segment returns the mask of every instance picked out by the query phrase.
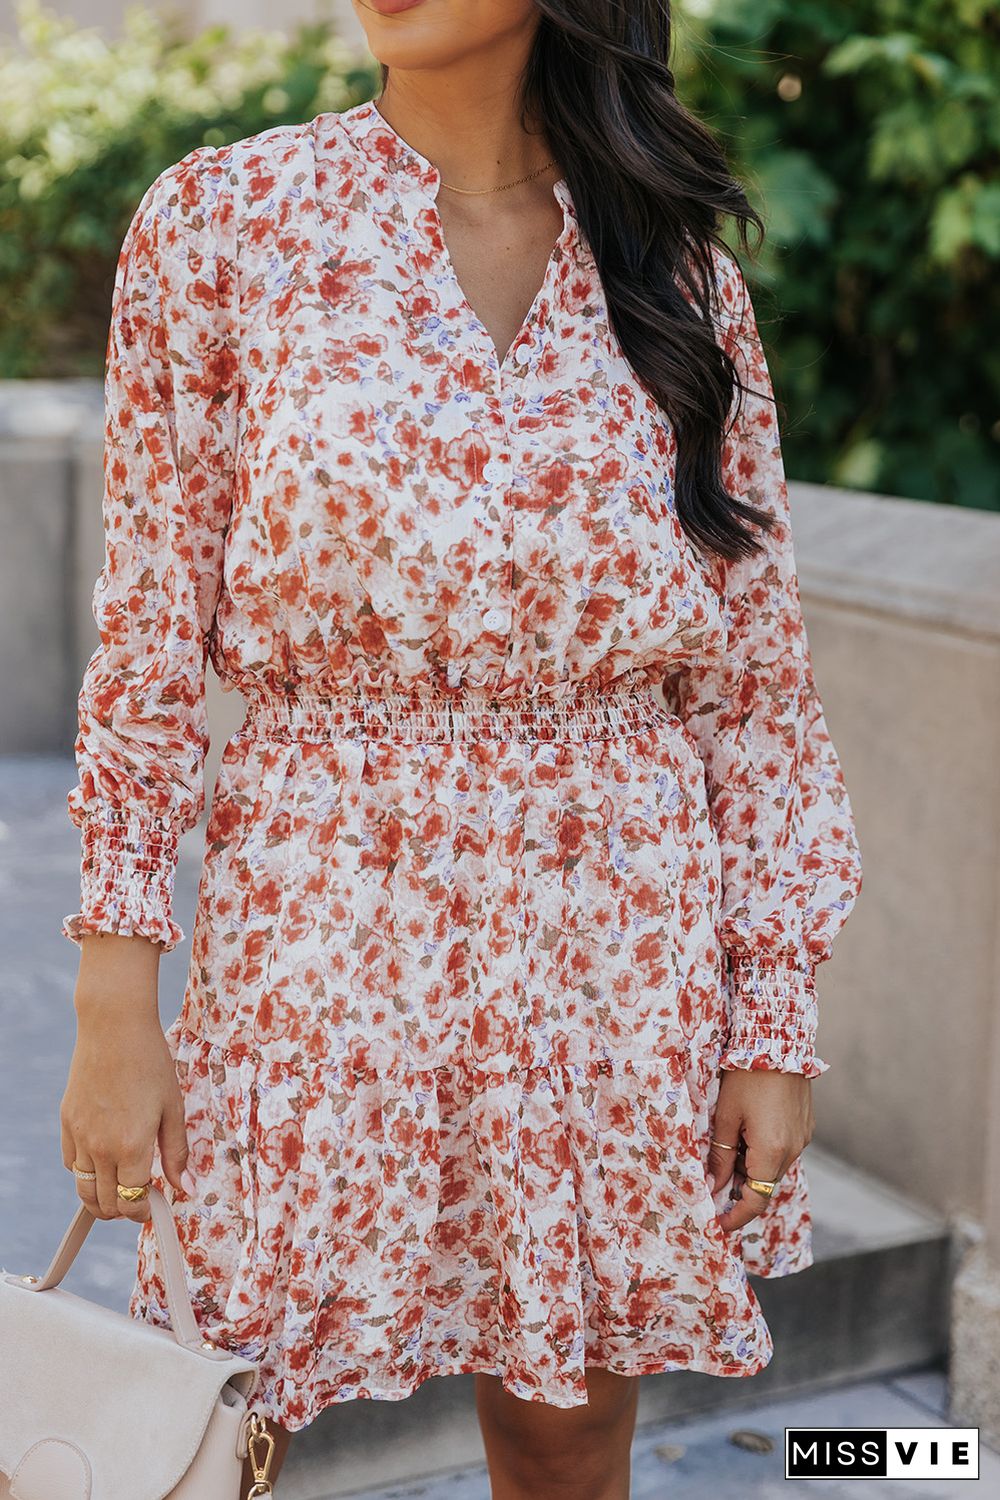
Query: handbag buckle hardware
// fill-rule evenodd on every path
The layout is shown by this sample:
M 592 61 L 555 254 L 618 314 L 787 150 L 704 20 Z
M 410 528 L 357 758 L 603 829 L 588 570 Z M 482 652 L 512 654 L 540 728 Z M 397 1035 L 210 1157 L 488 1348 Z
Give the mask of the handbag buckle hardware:
M 248 1492 L 247 1500 L 254 1500 L 273 1495 L 273 1490 L 268 1478 L 275 1445 L 274 1439 L 256 1412 L 250 1414 L 250 1424 L 247 1442 L 248 1454 L 253 1472 L 254 1483 Z M 260 1443 L 264 1445 L 263 1457 L 259 1458 L 255 1450 Z

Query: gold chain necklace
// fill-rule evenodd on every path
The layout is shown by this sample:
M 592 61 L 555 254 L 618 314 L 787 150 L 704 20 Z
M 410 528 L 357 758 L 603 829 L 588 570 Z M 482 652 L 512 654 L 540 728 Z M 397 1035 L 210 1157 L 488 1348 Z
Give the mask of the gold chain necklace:
M 455 192 L 472 195 L 484 195 L 508 189 L 532 179 L 556 164 L 555 161 L 549 161 L 534 171 L 509 183 L 503 184 L 498 187 L 482 190 L 471 190 L 462 188 L 442 182 L 441 186 Z
M 556 164 L 554 160 L 550 160 L 534 171 L 510 183 L 502 184 L 498 187 L 482 190 L 473 190 L 461 188 L 441 181 L 440 185 L 452 191 L 469 195 L 486 195 L 499 191 L 507 190 L 524 182 L 530 180 Z M 373 106 L 391 132 L 398 135 L 393 126 L 391 126 L 377 106 L 377 101 L 372 100 Z

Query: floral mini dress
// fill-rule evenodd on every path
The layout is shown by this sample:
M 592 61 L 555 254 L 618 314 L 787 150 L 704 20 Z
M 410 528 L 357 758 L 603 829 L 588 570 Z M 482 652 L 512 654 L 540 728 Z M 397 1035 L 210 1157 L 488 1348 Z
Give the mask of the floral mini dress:
M 184 1006 L 167 1032 L 185 1102 L 193 1195 L 169 1188 L 197 1318 L 205 1336 L 261 1363 L 263 1408 L 292 1431 L 343 1399 L 404 1397 L 430 1375 L 486 1371 L 519 1396 L 569 1408 L 585 1402 L 587 1364 L 630 1375 L 679 1369 L 746 1377 L 769 1363 L 773 1342 L 747 1275 L 782 1276 L 811 1264 L 809 1204 L 801 1158 L 751 1225 L 725 1235 L 705 1173 L 721 1068 L 765 1068 L 817 1076 L 815 975 L 860 890 L 860 859 L 849 802 L 816 689 L 802 617 L 770 380 L 745 283 L 735 260 L 715 252 L 717 334 L 753 390 L 735 410 L 723 449 L 726 488 L 775 514 L 763 554 L 734 564 L 702 556 L 679 525 L 673 498 L 674 439 L 668 418 L 637 380 L 612 330 L 600 278 L 565 177 L 553 185 L 564 219 L 537 296 L 503 359 L 463 293 L 446 250 L 436 200 L 440 174 L 367 103 L 188 153 L 147 188 L 121 246 L 107 349 L 103 568 L 92 601 L 101 639 L 83 674 L 70 815 L 82 833 L 82 902 L 62 931 L 143 934 L 170 950 L 184 937 L 171 909 L 178 840 L 205 811 L 206 663 L 245 700 L 244 722 L 225 744 L 209 810 Z M 141 1226 L 132 1314 L 162 1325 L 169 1317 L 150 1224 Z

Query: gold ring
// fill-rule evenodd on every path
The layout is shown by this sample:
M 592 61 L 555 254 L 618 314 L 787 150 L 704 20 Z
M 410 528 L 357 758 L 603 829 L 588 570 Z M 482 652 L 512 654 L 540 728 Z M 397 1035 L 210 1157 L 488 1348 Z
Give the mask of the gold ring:
M 727 1149 L 738 1150 L 737 1146 L 719 1142 L 711 1138 L 710 1144 L 721 1149 Z
M 117 1189 L 117 1193 L 118 1197 L 130 1202 L 138 1201 L 147 1197 L 148 1193 L 149 1181 L 145 1184 L 137 1187 L 135 1186 L 130 1187 L 118 1184 Z
M 83 1169 L 80 1168 L 74 1163 L 71 1169 L 77 1178 L 88 1180 L 96 1180 L 97 1176 L 96 1172 Z
M 769 1181 L 756 1179 L 746 1175 L 745 1180 L 747 1186 L 766 1197 L 770 1198 L 774 1192 L 778 1185 L 778 1181 Z

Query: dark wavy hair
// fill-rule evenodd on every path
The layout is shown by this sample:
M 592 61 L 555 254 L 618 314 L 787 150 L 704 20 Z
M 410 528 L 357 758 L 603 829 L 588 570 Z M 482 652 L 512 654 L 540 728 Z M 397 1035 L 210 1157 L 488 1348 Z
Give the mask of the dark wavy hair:
M 753 526 L 771 529 L 771 514 L 727 493 L 722 480 L 721 453 L 729 414 L 746 393 L 734 362 L 716 339 L 711 319 L 714 284 L 712 245 L 727 252 L 719 231 L 725 215 L 736 219 L 741 247 L 748 250 L 747 226 L 753 224 L 762 240 L 764 224 L 729 169 L 719 141 L 678 100 L 669 61 L 672 35 L 670 0 L 534 0 L 541 18 L 522 84 L 522 113 L 541 125 L 570 188 L 579 219 L 598 266 L 614 331 L 634 372 L 668 416 L 676 438 L 675 505 L 685 533 L 709 552 L 733 560 L 762 550 Z M 383 91 L 390 70 L 381 65 Z

